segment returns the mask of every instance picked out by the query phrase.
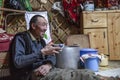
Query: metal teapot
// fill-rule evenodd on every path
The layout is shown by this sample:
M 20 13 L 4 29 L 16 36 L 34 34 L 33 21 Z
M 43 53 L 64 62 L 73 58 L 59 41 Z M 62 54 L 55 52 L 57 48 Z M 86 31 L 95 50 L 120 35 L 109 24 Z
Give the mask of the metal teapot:
M 58 54 L 56 54 L 56 67 L 61 68 L 70 68 L 77 69 L 78 68 L 80 53 L 80 47 L 78 46 L 64 46 L 64 47 L 60 53 Z
M 94 11 L 94 2 L 92 1 L 85 1 L 84 6 L 84 10 L 87 11 Z

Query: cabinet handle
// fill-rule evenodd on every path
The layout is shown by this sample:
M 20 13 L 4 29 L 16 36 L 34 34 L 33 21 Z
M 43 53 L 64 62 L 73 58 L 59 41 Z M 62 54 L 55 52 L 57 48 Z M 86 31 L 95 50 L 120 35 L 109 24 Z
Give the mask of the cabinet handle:
M 105 34 L 105 32 L 103 32 L 104 39 L 106 37 Z
M 94 19 L 92 19 L 91 22 L 98 22 L 100 20 Z

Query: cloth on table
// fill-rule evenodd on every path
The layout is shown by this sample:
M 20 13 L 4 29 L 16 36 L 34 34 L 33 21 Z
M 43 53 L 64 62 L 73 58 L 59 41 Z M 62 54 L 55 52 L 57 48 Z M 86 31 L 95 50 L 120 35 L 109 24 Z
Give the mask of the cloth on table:
M 36 77 L 37 79 L 35 80 L 100 80 L 100 78 L 95 75 L 95 73 L 89 70 L 85 69 L 63 69 L 56 68 L 52 69 L 50 73 L 48 73 L 45 77 L 41 77 L 40 75 L 40 77 Z

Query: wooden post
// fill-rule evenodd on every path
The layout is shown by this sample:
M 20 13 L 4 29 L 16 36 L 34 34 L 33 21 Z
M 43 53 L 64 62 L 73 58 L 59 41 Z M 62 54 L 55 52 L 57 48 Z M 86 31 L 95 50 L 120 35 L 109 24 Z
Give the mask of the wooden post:
M 5 11 L 12 12 L 25 13 L 27 11 L 23 10 L 18 10 L 6 8 L 0 8 L 1 11 Z

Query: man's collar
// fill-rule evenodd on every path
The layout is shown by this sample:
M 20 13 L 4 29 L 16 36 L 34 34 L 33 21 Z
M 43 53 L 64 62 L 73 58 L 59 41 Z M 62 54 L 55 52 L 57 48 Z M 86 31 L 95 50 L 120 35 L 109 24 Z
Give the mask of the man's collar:
M 33 41 L 38 41 L 36 39 L 30 31 L 27 32 L 29 33 L 32 40 Z
M 35 41 L 40 42 L 40 38 L 36 39 L 30 31 L 27 32 L 29 33 L 32 40 L 33 41 Z

